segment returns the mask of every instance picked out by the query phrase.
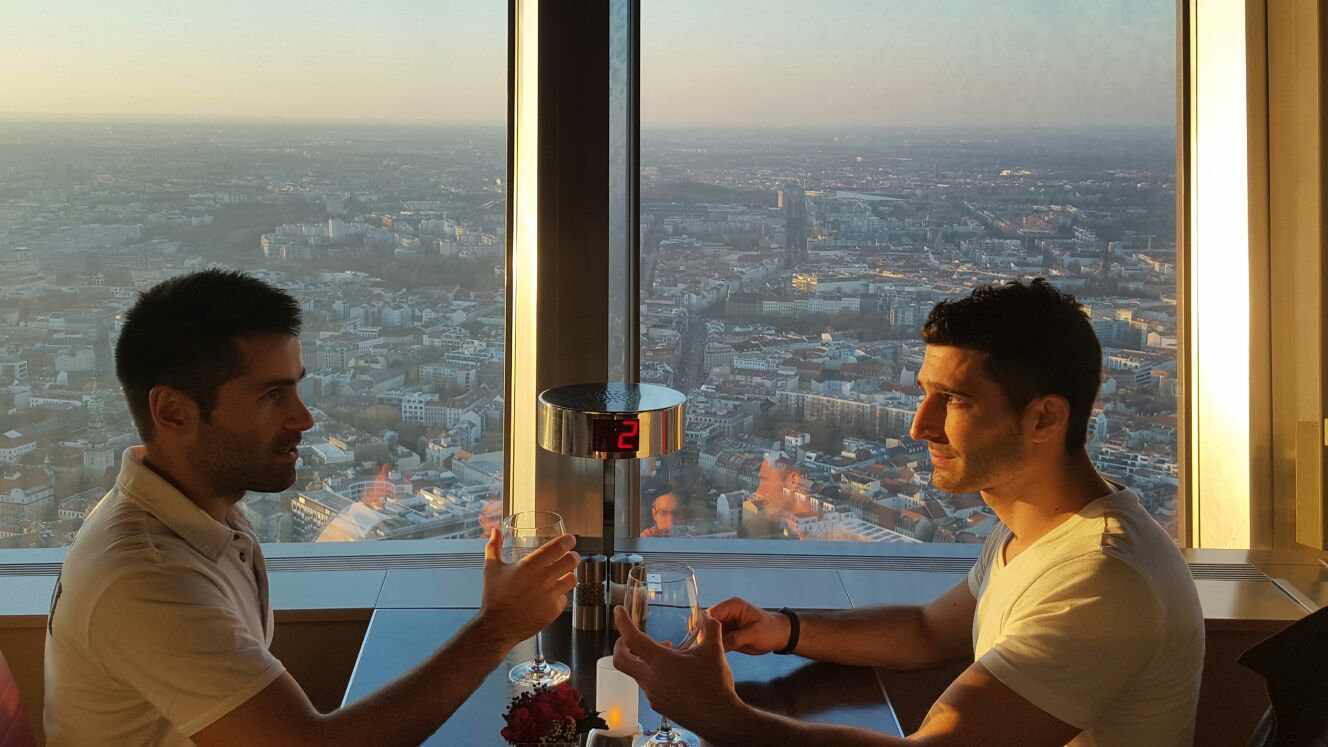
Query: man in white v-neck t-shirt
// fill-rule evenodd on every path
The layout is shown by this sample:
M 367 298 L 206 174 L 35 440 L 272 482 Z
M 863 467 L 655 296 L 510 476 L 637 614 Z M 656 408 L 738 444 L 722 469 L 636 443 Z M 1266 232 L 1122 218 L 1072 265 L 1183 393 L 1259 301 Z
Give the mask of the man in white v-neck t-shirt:
M 1086 314 L 1075 300 L 1040 280 L 981 287 L 965 298 L 937 303 L 922 330 L 927 349 L 917 380 L 923 391 L 910 436 L 928 444 L 932 485 L 952 494 L 977 491 L 1001 523 L 989 538 L 970 577 L 925 606 L 888 606 L 824 613 L 761 610 L 736 597 L 710 609 L 698 646 L 682 651 L 662 647 L 640 633 L 623 614 L 614 664 L 642 684 L 656 710 L 716 745 L 762 743 L 860 745 L 1063 745 L 1111 747 L 1171 747 L 1192 744 L 1204 649 L 1203 617 L 1188 569 L 1169 534 L 1143 508 L 1134 493 L 1101 478 L 1084 447 L 1101 376 L 1102 352 Z M 964 658 L 972 663 L 940 696 L 918 730 L 907 739 L 854 728 L 802 722 L 754 709 L 738 699 L 724 655 L 726 649 L 750 654 L 791 653 L 834 663 L 912 670 Z
M 1010 560 L 1004 552 L 1013 534 L 1002 524 L 991 534 L 967 584 L 978 603 L 972 629 L 976 661 L 1005 685 L 1066 723 L 1091 725 L 1092 730 L 1073 744 L 1129 745 L 1193 743 L 1193 720 L 1204 650 L 1202 615 L 1193 581 L 1171 538 L 1147 513 L 1133 492 L 1115 485 L 1116 490 L 1088 504 Z

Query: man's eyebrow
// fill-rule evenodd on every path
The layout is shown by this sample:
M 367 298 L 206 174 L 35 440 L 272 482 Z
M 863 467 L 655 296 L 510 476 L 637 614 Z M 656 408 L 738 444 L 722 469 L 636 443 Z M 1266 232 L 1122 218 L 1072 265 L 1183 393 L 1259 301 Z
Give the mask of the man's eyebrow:
M 264 382 L 260 387 L 264 389 L 281 386 L 292 386 L 303 380 L 307 375 L 307 369 L 302 368 L 298 378 L 284 378 L 271 380 Z
M 932 388 L 936 389 L 944 393 L 955 395 L 962 397 L 972 398 L 972 394 L 956 388 L 933 382 L 931 384 Z M 926 389 L 927 388 L 920 377 L 915 376 L 915 381 L 918 387 Z

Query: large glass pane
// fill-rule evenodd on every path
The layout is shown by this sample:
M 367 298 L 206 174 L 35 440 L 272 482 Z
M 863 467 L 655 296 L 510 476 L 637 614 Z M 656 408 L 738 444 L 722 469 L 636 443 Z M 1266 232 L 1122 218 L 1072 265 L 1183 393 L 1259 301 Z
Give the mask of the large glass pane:
M 0 548 L 67 544 L 87 512 L 113 483 L 124 448 L 139 441 L 115 378 L 112 354 L 122 314 L 138 292 L 168 277 L 214 264 L 254 272 L 295 294 L 304 309 L 303 351 L 309 376 L 300 388 L 318 423 L 301 444 L 297 482 L 283 494 L 249 494 L 242 503 L 266 542 L 478 536 L 490 517 L 501 512 L 506 161 L 506 3 L 372 4 L 269 2 L 196 3 L 170 10 L 147 2 L 52 4 L 20 0 L 7 3 L 0 39 L 0 69 L 6 70 L 0 125 Z
M 1168 0 L 982 3 L 964 2 L 709 2 L 644 0 L 641 37 L 641 379 L 679 388 L 689 396 L 686 450 L 643 467 L 641 525 L 647 535 L 912 542 L 981 542 L 996 520 L 977 494 L 951 495 L 931 487 L 929 455 L 907 432 L 921 394 L 914 381 L 922 360 L 921 325 L 935 302 L 1002 279 L 1043 276 L 1087 305 L 1104 350 L 1104 381 L 1090 424 L 1090 454 L 1104 473 L 1137 489 L 1155 518 L 1175 531 L 1178 488 L 1175 199 L 1176 5 Z

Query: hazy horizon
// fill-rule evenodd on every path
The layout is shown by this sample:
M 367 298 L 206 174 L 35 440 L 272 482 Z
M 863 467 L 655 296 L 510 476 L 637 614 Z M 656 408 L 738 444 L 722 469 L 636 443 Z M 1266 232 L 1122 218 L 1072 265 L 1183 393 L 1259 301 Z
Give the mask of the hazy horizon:
M 931 3 L 825 0 L 819 4 L 746 0 L 644 0 L 642 15 L 642 119 L 644 128 L 741 130 L 854 128 L 1075 129 L 1090 127 L 1171 127 L 1175 117 L 1175 4 L 1155 0 L 1045 2 L 1020 0 L 995 7 L 972 0 Z M 9 72 L 0 119 L 99 121 L 114 119 L 285 124 L 440 126 L 503 126 L 506 119 L 506 3 L 388 0 L 369 8 L 347 0 L 241 0 L 182 11 L 153 0 L 126 0 L 111 7 L 93 0 L 11 0 L 8 28 L 0 30 L 0 68 Z
M 217 126 L 291 128 L 418 130 L 506 130 L 507 122 L 389 121 L 350 119 L 261 119 L 241 117 L 203 117 L 187 115 L 134 115 L 126 113 L 78 113 L 62 114 L 19 112 L 0 112 L 0 125 L 82 124 L 116 126 Z M 1097 133 L 1172 132 L 1175 123 L 1137 124 L 994 125 L 877 125 L 851 124 L 787 125 L 780 124 L 754 125 L 706 124 L 695 125 L 642 123 L 642 131 L 687 133 L 691 132 L 732 133 L 755 132 L 779 134 L 820 134 L 869 135 L 885 133 L 972 133 L 976 134 L 1034 132 L 1071 133 Z

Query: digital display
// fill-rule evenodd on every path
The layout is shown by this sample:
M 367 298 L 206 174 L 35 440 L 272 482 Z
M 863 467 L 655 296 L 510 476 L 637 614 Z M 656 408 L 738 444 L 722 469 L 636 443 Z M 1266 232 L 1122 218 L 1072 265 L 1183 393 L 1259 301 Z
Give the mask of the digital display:
M 639 450 L 640 442 L 640 423 L 638 418 L 626 418 L 624 419 L 595 419 L 592 424 L 592 449 L 597 452 L 614 453 L 635 452 Z

